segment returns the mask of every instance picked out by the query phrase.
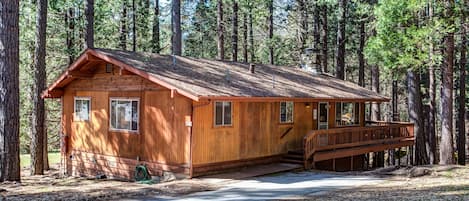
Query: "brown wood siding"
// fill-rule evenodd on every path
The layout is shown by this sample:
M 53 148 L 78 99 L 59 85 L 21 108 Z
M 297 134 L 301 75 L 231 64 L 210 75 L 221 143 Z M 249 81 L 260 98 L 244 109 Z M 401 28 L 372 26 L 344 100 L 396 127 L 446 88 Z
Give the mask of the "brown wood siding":
M 190 128 L 185 126 L 185 118 L 192 115 L 192 100 L 174 93 L 171 96 L 171 91 L 131 73 L 114 66 L 112 73 L 105 73 L 105 64 L 100 64 L 96 68 L 92 77 L 88 78 L 78 79 L 72 82 L 64 89 L 63 104 L 63 130 L 69 137 L 66 157 L 69 159 L 72 152 L 79 153 L 83 152 L 151 163 L 166 164 L 177 166 L 188 166 L 190 158 Z M 138 133 L 132 132 L 112 131 L 109 127 L 109 120 L 110 98 L 139 98 L 139 129 Z M 74 103 L 74 97 L 91 97 L 91 111 L 89 121 L 73 121 Z M 78 160 L 74 162 L 67 161 L 69 171 L 77 166 L 86 167 Z M 125 166 L 129 172 L 135 167 Z
M 312 111 L 311 102 L 309 108 L 306 107 L 306 103 L 294 103 L 294 123 L 280 123 L 280 104 L 277 102 L 233 102 L 232 126 L 220 127 L 215 126 L 213 118 L 214 110 L 213 102 L 208 103 L 195 103 L 193 119 L 193 165 L 247 159 L 276 155 L 285 153 L 289 150 L 300 149 L 302 145 L 302 140 L 307 131 L 313 129 Z M 292 127 L 288 133 L 281 139 L 281 136 L 291 127 Z

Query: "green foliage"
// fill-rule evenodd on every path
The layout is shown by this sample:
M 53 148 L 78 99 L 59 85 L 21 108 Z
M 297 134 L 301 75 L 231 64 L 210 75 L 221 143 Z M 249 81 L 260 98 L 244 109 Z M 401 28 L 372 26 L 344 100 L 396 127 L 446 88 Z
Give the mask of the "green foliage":
M 436 41 L 441 40 L 441 34 L 434 31 L 439 27 L 438 22 L 429 19 L 425 20 L 423 15 L 427 5 L 427 1 L 421 0 L 381 0 L 377 6 L 374 13 L 376 18 L 375 23 L 376 35 L 368 40 L 365 51 L 365 55 L 370 63 L 378 64 L 388 70 L 396 72 L 405 72 L 406 69 L 411 68 L 415 69 L 424 68 L 429 61 L 429 53 L 431 45 Z M 434 57 L 437 59 L 440 57 Z

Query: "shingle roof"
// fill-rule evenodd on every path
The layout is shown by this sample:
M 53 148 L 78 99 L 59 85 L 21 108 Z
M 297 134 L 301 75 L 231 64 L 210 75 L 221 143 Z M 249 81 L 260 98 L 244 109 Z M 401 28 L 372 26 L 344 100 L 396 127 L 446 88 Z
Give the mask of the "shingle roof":
M 212 98 L 226 97 L 263 98 L 261 97 L 320 99 L 357 99 L 367 101 L 388 101 L 388 98 L 365 88 L 361 87 L 354 83 L 338 79 L 328 75 L 314 75 L 298 67 L 256 64 L 254 73 L 249 73 L 249 63 L 244 63 L 204 59 L 188 57 L 155 54 L 151 53 L 133 52 L 117 50 L 101 49 L 94 49 L 95 56 L 99 58 L 101 56 L 112 58 L 128 65 L 140 71 L 146 72 L 149 76 L 173 86 L 175 89 L 187 92 L 197 97 Z

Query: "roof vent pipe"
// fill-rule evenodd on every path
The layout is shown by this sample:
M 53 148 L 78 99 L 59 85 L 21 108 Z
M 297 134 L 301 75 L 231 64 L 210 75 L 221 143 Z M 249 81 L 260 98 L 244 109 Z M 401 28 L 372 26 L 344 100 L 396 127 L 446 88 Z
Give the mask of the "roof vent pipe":
M 255 73 L 255 64 L 250 63 L 252 64 L 249 65 L 249 69 L 250 73 Z
M 301 68 L 313 74 L 314 75 L 322 74 L 321 61 L 320 56 L 321 58 L 320 51 L 321 50 L 314 48 L 306 48 L 303 54 L 301 54 L 301 65 L 300 63 Z

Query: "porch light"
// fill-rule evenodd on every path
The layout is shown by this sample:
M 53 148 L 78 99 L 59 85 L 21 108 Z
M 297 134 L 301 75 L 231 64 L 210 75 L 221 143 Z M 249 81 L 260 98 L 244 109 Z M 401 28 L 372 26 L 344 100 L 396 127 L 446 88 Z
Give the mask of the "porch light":
M 321 54 L 319 49 L 313 48 L 306 48 L 303 54 L 301 54 L 301 68 L 312 73 L 313 74 L 317 75 L 318 74 L 322 74 L 321 61 L 320 56 L 321 58 Z

